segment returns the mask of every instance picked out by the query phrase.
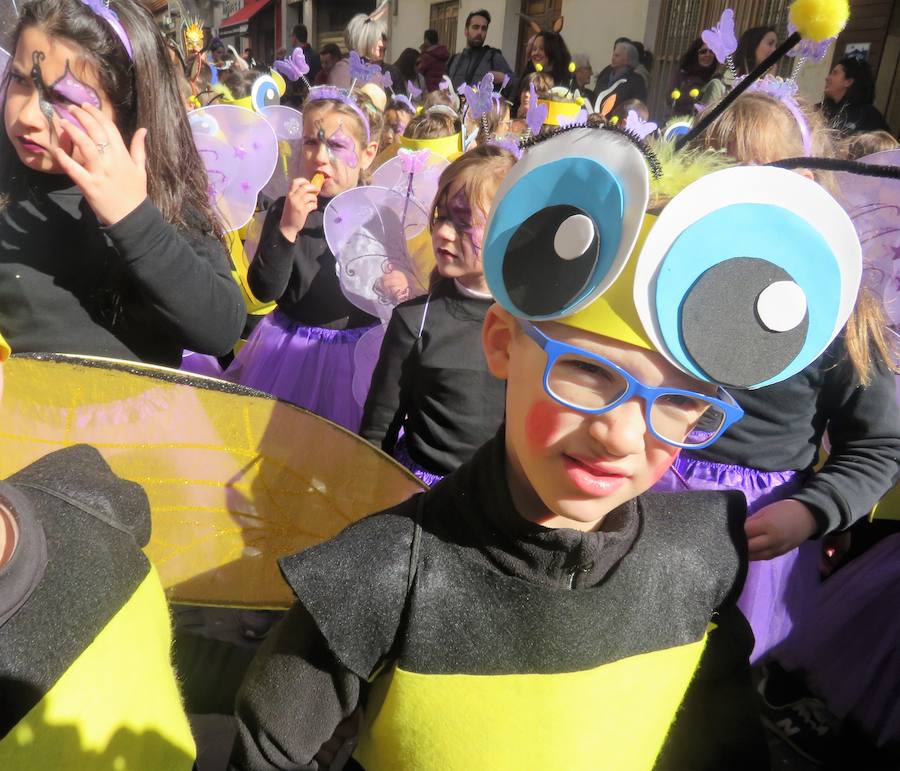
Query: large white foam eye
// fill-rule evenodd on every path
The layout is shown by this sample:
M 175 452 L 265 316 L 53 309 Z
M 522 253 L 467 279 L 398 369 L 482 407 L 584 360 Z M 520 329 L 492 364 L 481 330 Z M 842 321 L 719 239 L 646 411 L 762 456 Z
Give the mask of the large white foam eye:
M 648 198 L 649 173 L 643 153 L 628 139 L 612 131 L 580 128 L 546 139 L 528 149 L 506 178 L 497 193 L 486 230 L 483 252 L 486 278 L 496 300 L 516 315 L 533 319 L 558 318 L 569 314 L 602 294 L 621 272 L 632 250 L 640 228 Z
M 634 303 L 651 341 L 675 365 L 698 378 L 738 387 L 753 388 L 776 383 L 800 371 L 818 357 L 846 323 L 858 292 L 861 273 L 860 244 L 852 223 L 838 203 L 819 185 L 796 173 L 770 167 L 738 167 L 713 173 L 687 187 L 666 206 L 648 235 L 636 265 Z
M 276 82 L 272 76 L 268 74 L 262 74 L 254 82 L 252 86 L 250 95 L 252 108 L 257 111 L 261 109 L 279 104 L 280 100 L 279 88 Z

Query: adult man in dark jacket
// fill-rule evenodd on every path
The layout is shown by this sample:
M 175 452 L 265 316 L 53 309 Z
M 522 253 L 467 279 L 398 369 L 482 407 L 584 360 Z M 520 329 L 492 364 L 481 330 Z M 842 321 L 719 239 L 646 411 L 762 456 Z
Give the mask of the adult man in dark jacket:
M 433 29 L 427 29 L 424 34 L 424 41 L 421 48 L 421 54 L 417 69 L 425 78 L 427 91 L 431 92 L 437 90 L 445 71 L 450 54 L 445 45 L 438 43 L 438 32 Z
M 447 65 L 447 72 L 452 82 L 454 89 L 458 89 L 463 83 L 477 84 L 487 72 L 493 72 L 495 84 L 500 85 L 505 75 L 510 75 L 511 80 L 505 92 L 508 94 L 515 93 L 514 73 L 500 50 L 484 44 L 491 18 L 487 10 L 476 10 L 467 16 L 465 27 L 467 46 L 463 51 L 452 56 Z

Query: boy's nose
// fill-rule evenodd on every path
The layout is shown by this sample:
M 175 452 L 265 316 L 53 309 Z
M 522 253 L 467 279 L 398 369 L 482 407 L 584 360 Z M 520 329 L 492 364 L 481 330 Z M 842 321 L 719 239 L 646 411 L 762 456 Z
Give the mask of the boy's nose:
M 644 402 L 637 398 L 633 398 L 619 405 L 608 412 L 591 417 L 590 431 L 592 438 L 603 446 L 605 452 L 616 457 L 622 457 L 643 452 L 645 448 L 645 438 L 648 430 L 644 414 Z

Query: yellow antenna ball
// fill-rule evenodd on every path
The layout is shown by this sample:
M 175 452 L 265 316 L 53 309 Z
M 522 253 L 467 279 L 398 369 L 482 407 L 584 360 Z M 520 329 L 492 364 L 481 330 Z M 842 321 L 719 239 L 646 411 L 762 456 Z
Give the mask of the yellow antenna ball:
M 681 98 L 682 94 L 680 90 L 678 89 L 674 89 L 671 93 L 671 98 L 676 101 Z
M 619 120 L 619 116 L 615 115 L 611 117 L 609 121 L 611 125 L 615 125 L 618 124 Z
M 696 99 L 700 94 L 700 90 L 696 88 L 692 88 L 689 92 L 689 96 L 692 98 Z
M 535 71 L 539 73 L 543 71 L 543 65 L 539 63 L 534 64 Z
M 848 0 L 796 0 L 789 8 L 789 19 L 803 38 L 819 42 L 838 35 L 843 29 L 847 22 L 850 13 Z
M 576 70 L 576 65 L 574 61 L 569 63 L 568 68 L 568 72 L 573 74 Z
M 579 106 L 583 105 L 585 102 L 585 98 L 580 96 L 575 99 L 575 103 L 579 105 Z

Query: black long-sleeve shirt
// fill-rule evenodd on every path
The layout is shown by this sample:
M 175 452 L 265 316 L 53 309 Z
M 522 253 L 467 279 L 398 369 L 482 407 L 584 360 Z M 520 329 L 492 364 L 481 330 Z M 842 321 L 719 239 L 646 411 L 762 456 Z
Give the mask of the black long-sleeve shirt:
M 452 280 L 444 279 L 436 285 L 429 298 L 424 296 L 399 305 L 395 310 L 385 336 L 365 407 L 360 435 L 390 453 L 394 447 L 383 446 L 393 419 L 401 405 L 405 412 L 404 436 L 411 458 L 432 473 L 446 475 L 470 458 L 478 447 L 495 434 L 503 419 L 505 407 L 505 383 L 489 374 L 481 343 L 481 328 L 492 299 L 463 296 Z
M 230 275 L 228 258 L 223 245 L 213 236 L 169 225 L 149 198 L 112 227 L 102 227 L 85 199 L 68 177 L 27 171 L 14 187 L 25 192 L 0 209 L 0 329 L 15 352 L 60 352 L 140 361 L 179 367 L 183 348 L 219 356 L 229 351 L 241 333 L 246 313 L 239 288 Z
M 293 243 L 287 240 L 280 231 L 279 224 L 285 200 L 282 196 L 269 209 L 264 223 L 257 252 L 248 272 L 248 282 L 253 293 L 261 301 L 277 301 L 278 308 L 293 320 L 305 325 L 333 329 L 348 329 L 372 325 L 378 320 L 358 308 L 345 297 L 341 289 L 336 269 L 336 261 L 326 242 L 323 225 L 323 211 L 331 199 L 319 198 L 317 210 L 308 215 L 305 226 Z
M 720 652 L 721 681 L 747 665 L 752 636 L 732 603 L 745 572 L 744 503 L 737 493 L 644 494 L 609 513 L 598 532 L 546 528 L 523 519 L 512 504 L 506 476 L 505 444 L 502 433 L 478 451 L 473 459 L 427 493 L 353 525 L 334 539 L 281 561 L 282 570 L 299 599 L 257 654 L 237 699 L 238 737 L 229 768 L 242 771 L 327 768 L 318 756 L 339 725 L 367 701 L 375 678 L 390 677 L 391 663 L 426 680 L 432 675 L 467 675 L 486 684 L 495 675 L 539 673 L 544 677 L 590 671 L 595 665 L 661 651 L 701 637 L 715 608 L 723 611 L 716 620 L 730 635 L 711 634 L 708 645 Z M 745 747 L 720 748 L 720 737 L 709 740 L 709 725 L 692 710 L 675 721 L 679 744 L 694 736 L 704 758 L 715 748 L 737 754 L 714 764 L 688 762 L 664 768 L 740 768 Z M 517 734 L 493 724 L 475 727 L 484 742 L 517 742 Z M 440 707 L 449 719 L 470 706 L 449 700 Z M 729 695 L 753 705 L 751 687 Z M 422 724 L 435 725 L 435 716 L 425 701 Z M 615 701 L 615 677 L 612 682 L 597 689 Z M 581 687 L 561 684 L 577 702 Z M 450 745 L 465 738 L 455 734 L 441 737 Z M 427 745 L 416 748 L 424 755 L 439 751 Z M 659 693 L 658 671 L 648 687 Z M 399 761 L 385 767 L 417 768 Z M 379 709 L 373 697 L 367 708 Z M 559 748 L 563 765 L 567 748 Z
M 745 411 L 745 416 L 709 448 L 692 454 L 707 460 L 768 471 L 789 470 L 805 471 L 815 463 L 824 432 L 827 427 L 831 450 L 824 468 L 811 476 L 801 490 L 791 496 L 809 506 L 817 516 L 821 533 L 848 526 L 866 514 L 894 483 L 900 462 L 900 413 L 898 409 L 894 376 L 883 366 L 878 367 L 868 387 L 861 387 L 849 361 L 843 335 L 835 340 L 822 356 L 800 373 L 778 384 L 752 391 L 731 390 L 732 394 Z

